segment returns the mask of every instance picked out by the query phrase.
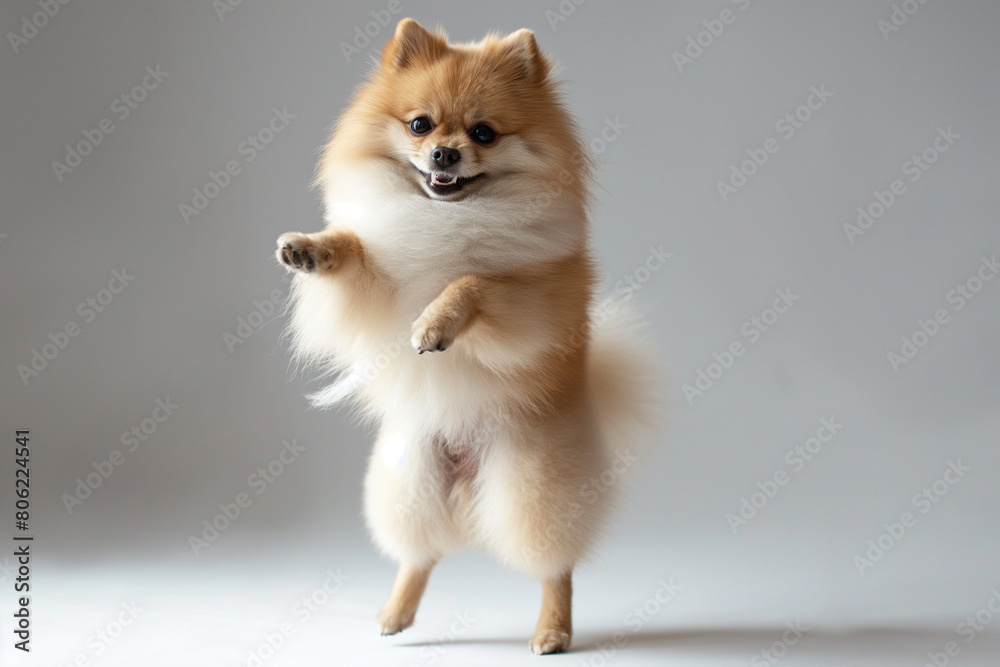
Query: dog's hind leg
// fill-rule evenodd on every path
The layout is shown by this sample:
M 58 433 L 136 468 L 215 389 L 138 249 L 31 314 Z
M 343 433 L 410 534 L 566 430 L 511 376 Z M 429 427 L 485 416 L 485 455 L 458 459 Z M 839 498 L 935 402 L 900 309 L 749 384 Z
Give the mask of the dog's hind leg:
M 377 623 L 380 634 L 385 635 L 395 634 L 411 626 L 431 572 L 436 562 L 416 567 L 403 563 L 399 567 L 389 599 L 384 605 L 377 616 Z
M 565 651 L 569 646 L 572 634 L 571 609 L 572 587 L 572 572 L 566 572 L 565 574 L 543 580 L 542 584 L 543 592 L 542 607 L 535 631 L 529 645 L 533 652 L 540 655 Z

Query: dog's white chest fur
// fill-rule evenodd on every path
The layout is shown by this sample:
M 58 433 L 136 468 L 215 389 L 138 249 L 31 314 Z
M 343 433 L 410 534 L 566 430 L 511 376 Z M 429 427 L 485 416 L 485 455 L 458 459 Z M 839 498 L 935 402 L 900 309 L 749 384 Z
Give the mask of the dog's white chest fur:
M 473 199 L 454 201 L 433 201 L 394 170 L 377 166 L 341 168 L 325 184 L 325 199 L 329 224 L 346 226 L 356 233 L 379 267 L 390 275 L 397 286 L 401 315 L 414 316 L 452 280 L 466 274 L 497 274 L 511 271 L 523 266 L 556 259 L 576 251 L 587 241 L 581 211 L 569 210 L 563 202 L 541 199 L 549 204 L 543 215 L 538 215 L 538 184 L 525 188 L 509 183 L 503 186 L 486 184 Z

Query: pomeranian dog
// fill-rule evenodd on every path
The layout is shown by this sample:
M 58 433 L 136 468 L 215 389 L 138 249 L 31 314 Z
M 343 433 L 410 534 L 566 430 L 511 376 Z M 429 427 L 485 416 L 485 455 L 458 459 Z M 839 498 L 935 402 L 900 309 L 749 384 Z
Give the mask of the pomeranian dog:
M 379 428 L 365 480 L 364 513 L 375 543 L 400 566 L 388 600 L 377 615 L 378 632 L 389 636 L 410 626 L 433 567 L 443 555 L 479 546 L 542 584 L 542 609 L 529 647 L 539 655 L 566 650 L 571 640 L 571 576 L 575 565 L 594 542 L 611 504 L 615 484 L 604 483 L 629 467 L 631 429 L 648 416 L 650 363 L 630 328 L 592 320 L 594 268 L 588 245 L 587 207 L 592 162 L 550 76 L 551 64 L 527 29 L 469 44 L 450 44 L 443 33 L 431 33 L 411 19 L 403 19 L 381 54 L 380 63 L 340 118 L 318 167 L 316 181 L 323 194 L 328 227 L 316 233 L 285 233 L 278 240 L 277 259 L 294 273 L 289 327 L 297 360 L 341 373 L 339 381 L 312 397 L 320 405 L 351 398 Z

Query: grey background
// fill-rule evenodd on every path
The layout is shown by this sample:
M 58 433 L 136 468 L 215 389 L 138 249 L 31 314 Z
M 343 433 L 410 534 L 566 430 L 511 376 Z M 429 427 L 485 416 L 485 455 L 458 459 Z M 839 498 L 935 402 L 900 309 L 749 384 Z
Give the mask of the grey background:
M 945 297 L 998 251 L 1000 5 L 984 2 L 929 2 L 884 40 L 878 20 L 890 20 L 889 2 L 404 2 L 363 53 L 346 60 L 341 46 L 388 3 L 244 2 L 220 18 L 210 2 L 70 2 L 15 53 L 8 39 L 0 45 L 2 438 L 11 445 L 15 428 L 31 428 L 38 622 L 54 660 L 68 661 L 118 602 L 158 581 L 166 590 L 189 577 L 230 573 L 235 588 L 321 563 L 354 564 L 358 606 L 339 606 L 326 638 L 360 617 L 365 641 L 393 568 L 367 544 L 359 511 L 369 436 L 347 413 L 311 411 L 302 395 L 320 385 L 292 373 L 279 317 L 230 352 L 223 337 L 289 279 L 272 257 L 277 235 L 290 230 L 313 231 L 321 226 L 318 195 L 307 188 L 327 131 L 399 18 L 444 25 L 454 41 L 527 26 L 559 64 L 567 101 L 589 138 L 599 137 L 609 118 L 626 126 L 599 152 L 601 192 L 593 215 L 593 242 L 608 288 L 646 262 L 650 245 L 673 254 L 634 296 L 648 316 L 659 354 L 670 360 L 670 430 L 644 453 L 628 499 L 602 551 L 585 567 L 576 604 L 590 639 L 577 639 L 582 651 L 656 589 L 658 576 L 676 576 L 686 596 L 655 621 L 668 629 L 636 649 L 667 661 L 677 646 L 742 665 L 789 619 L 804 618 L 830 634 L 788 660 L 834 660 L 844 652 L 883 644 L 916 665 L 1000 584 L 1000 281 L 989 282 L 960 312 Z M 527 641 L 538 595 L 529 583 L 474 555 L 435 576 L 442 596 L 469 589 L 484 609 L 504 607 L 480 582 L 518 591 L 512 636 Z M 307 449 L 213 545 L 196 557 L 187 541 L 293 438 Z M 972 470 L 863 577 L 852 562 L 912 500 L 959 459 Z M 61 499 L 167 396 L 181 407 L 70 516 Z M 735 535 L 725 521 L 830 416 L 844 426 L 811 462 Z M 733 341 L 748 342 L 740 327 L 788 287 L 800 299 L 693 404 L 681 393 Z M 747 152 L 775 136 L 781 148 L 733 195 L 723 202 L 716 185 Z M 894 372 L 886 358 L 938 308 L 947 308 L 950 322 L 906 365 Z M 843 228 L 896 177 L 907 189 L 886 214 L 851 245 Z M 75 320 L 82 330 L 26 387 L 16 368 Z M 61 183 L 51 165 L 111 116 L 116 128 Z M 736 18 L 695 61 L 678 71 L 672 56 L 728 8 Z M 950 126 L 959 138 L 917 182 L 911 184 L 901 166 Z M 243 167 L 189 225 L 177 208 L 236 159 Z M 123 121 L 110 105 L 158 64 L 168 77 Z M 76 312 L 123 267 L 135 280 L 88 324 Z M 773 124 L 807 100 L 812 85 L 833 94 L 787 141 Z M 295 117 L 251 163 L 237 151 L 285 107 Z M 25 0 L 0 7 L 0 27 L 8 33 L 39 9 Z M 989 663 L 997 644 L 963 647 L 962 661 Z M 125 636 L 115 654 L 126 663 L 150 646 Z M 7 446 L 0 462 L 6 489 L 12 488 L 13 454 Z M 203 650 L 233 640 L 196 636 L 183 646 Z M 462 647 L 484 660 L 494 654 L 488 640 Z M 28 665 L 41 656 L 12 656 L 4 620 L 4 657 Z M 13 495 L 5 496 L 3 534 L 12 531 Z M 409 654 L 385 654 L 371 664 L 409 664 Z M 14 600 L 4 571 L 3 617 Z M 697 634 L 722 622 L 730 634 Z

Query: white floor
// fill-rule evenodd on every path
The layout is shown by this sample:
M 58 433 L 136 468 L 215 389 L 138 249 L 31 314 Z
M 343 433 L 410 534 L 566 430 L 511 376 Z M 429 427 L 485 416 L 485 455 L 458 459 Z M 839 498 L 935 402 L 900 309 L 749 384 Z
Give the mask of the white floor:
M 577 573 L 575 596 L 575 637 L 571 653 L 539 659 L 526 648 L 540 599 L 536 584 L 504 569 L 483 556 L 472 554 L 446 559 L 435 572 L 414 627 L 392 638 L 376 636 L 373 617 L 392 584 L 393 567 L 359 539 L 306 551 L 245 549 L 233 539 L 194 558 L 190 553 L 140 565 L 103 563 L 80 569 L 57 563 L 35 564 L 33 651 L 28 657 L 12 649 L 8 634 L 3 639 L 3 664 L 60 667 L 78 665 L 143 667 L 176 666 L 383 666 L 564 664 L 573 665 L 925 665 L 929 652 L 942 654 L 949 641 L 959 649 L 947 665 L 1000 665 L 1000 636 L 991 625 L 968 641 L 955 628 L 967 612 L 944 595 L 935 606 L 928 603 L 929 591 L 885 584 L 865 605 L 851 603 L 858 593 L 831 586 L 830 578 L 805 576 L 789 567 L 787 577 L 763 579 L 753 573 L 772 571 L 749 562 L 744 571 L 715 567 L 726 558 L 712 559 L 710 549 L 668 551 L 640 544 L 610 546 Z M 9 596 L 4 596 L 3 618 L 10 619 Z M 967 591 L 953 590 L 955 600 L 970 598 Z M 984 607 L 991 592 L 980 595 Z

